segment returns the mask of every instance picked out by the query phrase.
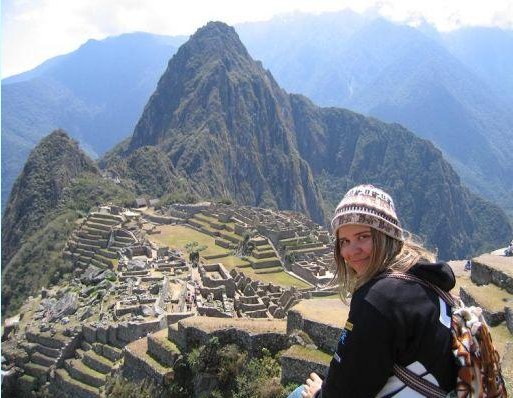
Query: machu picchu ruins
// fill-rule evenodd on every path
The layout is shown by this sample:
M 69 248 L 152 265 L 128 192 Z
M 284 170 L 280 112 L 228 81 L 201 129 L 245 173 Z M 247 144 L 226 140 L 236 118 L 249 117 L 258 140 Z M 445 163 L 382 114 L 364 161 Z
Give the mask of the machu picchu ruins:
M 187 353 L 215 337 L 222 344 L 235 344 L 247 351 L 249 356 L 258 356 L 264 348 L 273 355 L 280 354 L 282 383 L 301 383 L 308 372 L 326 370 L 349 308 L 337 298 L 337 288 L 329 284 L 333 277 L 333 243 L 327 230 L 299 213 L 217 203 L 175 204 L 159 207 L 158 202 L 142 201 L 131 209 L 107 204 L 98 206 L 78 221 L 61 255 L 73 264 L 73 272 L 66 283 L 45 287 L 37 297 L 29 297 L 16 317 L 5 320 L 2 339 L 3 393 L 13 397 L 32 397 L 43 390 L 55 397 L 105 397 L 108 380 L 118 374 L 133 382 L 148 380 L 162 388 L 173 382 L 176 367 Z M 503 372 L 511 377 L 513 369 L 513 258 L 485 254 L 473 259 L 472 271 L 464 271 L 461 263 L 454 266 L 458 279 L 457 292 L 465 302 L 481 306 L 490 325 L 503 359 Z

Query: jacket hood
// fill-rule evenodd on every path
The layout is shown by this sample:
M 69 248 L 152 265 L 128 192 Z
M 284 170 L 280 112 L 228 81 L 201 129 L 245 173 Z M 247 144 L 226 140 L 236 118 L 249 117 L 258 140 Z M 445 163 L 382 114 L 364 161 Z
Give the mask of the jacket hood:
M 445 291 L 450 291 L 455 285 L 456 279 L 452 269 L 447 263 L 435 263 L 419 262 L 412 267 L 408 272 L 416 276 L 437 286 Z

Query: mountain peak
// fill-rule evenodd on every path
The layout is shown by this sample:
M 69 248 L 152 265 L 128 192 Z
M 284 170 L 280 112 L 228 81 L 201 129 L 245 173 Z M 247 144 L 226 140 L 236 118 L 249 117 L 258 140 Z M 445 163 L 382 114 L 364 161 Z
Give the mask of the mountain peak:
M 210 22 L 198 29 L 178 51 L 173 59 L 176 64 L 187 63 L 189 68 L 197 70 L 218 61 L 228 70 L 248 67 L 254 62 L 244 46 L 234 28 L 222 22 Z
M 233 125 L 232 117 L 234 108 L 239 105 L 233 101 L 233 94 L 240 94 L 242 102 L 256 98 L 255 94 L 247 97 L 256 86 L 260 86 L 261 93 L 270 91 L 268 98 L 276 99 L 284 94 L 271 76 L 262 68 L 261 64 L 252 59 L 233 28 L 221 22 L 209 22 L 190 37 L 188 41 L 182 45 L 170 61 L 135 129 L 128 151 L 132 152 L 144 145 L 158 145 L 170 138 L 173 130 L 194 130 L 200 125 L 207 125 L 208 129 L 222 130 L 229 125 Z M 219 127 L 219 118 L 214 122 L 215 114 L 224 119 Z
M 191 36 L 187 46 L 198 46 L 197 50 L 208 51 L 214 51 L 218 53 L 224 50 L 237 51 L 249 56 L 246 50 L 234 28 L 222 22 L 216 21 L 212 21 L 200 28 Z
M 100 174 L 94 163 L 79 147 L 77 142 L 69 137 L 64 130 L 59 129 L 54 131 L 40 141 L 30 154 L 22 172 L 18 177 L 11 192 L 2 221 L 2 262 L 6 264 L 22 243 L 22 235 L 28 234 L 41 226 L 48 212 L 58 206 L 65 190 L 75 178 L 84 172 Z
M 173 168 L 180 174 L 187 175 L 193 189 L 201 197 L 231 197 L 237 201 L 245 204 L 303 211 L 320 223 L 323 219 L 323 210 L 320 205 L 320 193 L 314 184 L 310 169 L 296 151 L 292 129 L 293 124 L 288 96 L 276 83 L 270 74 L 249 55 L 233 28 L 219 22 L 211 22 L 197 31 L 178 51 L 169 63 L 134 130 L 126 156 L 145 146 L 159 146 L 172 163 Z

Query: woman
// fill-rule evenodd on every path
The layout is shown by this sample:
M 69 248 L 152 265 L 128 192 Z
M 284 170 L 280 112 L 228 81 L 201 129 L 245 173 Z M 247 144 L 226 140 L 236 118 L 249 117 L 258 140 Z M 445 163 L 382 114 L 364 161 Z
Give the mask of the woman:
M 457 370 L 451 351 L 450 318 L 450 309 L 432 289 L 412 281 L 386 277 L 385 271 L 408 273 L 448 291 L 454 287 L 455 277 L 450 267 L 443 263 L 432 263 L 434 256 L 422 247 L 405 238 L 396 214 L 392 199 L 386 192 L 371 185 L 361 185 L 349 190 L 338 206 L 331 224 L 336 240 L 334 253 L 338 278 L 343 299 L 352 294 L 348 319 L 341 335 L 327 375 L 324 380 L 312 372 L 305 386 L 299 387 L 291 396 L 304 397 L 422 397 L 393 374 L 394 364 L 404 367 L 446 391 L 452 391 L 455 386 Z

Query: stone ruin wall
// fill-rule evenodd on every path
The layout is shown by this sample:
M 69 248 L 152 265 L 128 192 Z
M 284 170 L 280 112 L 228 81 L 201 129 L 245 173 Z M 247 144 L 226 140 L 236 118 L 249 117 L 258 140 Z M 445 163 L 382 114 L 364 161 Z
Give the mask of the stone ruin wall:
M 507 291 L 508 293 L 513 294 L 513 278 L 500 271 L 489 266 L 476 260 L 473 260 L 471 274 L 471 279 L 475 284 L 480 285 L 486 285 L 491 283 Z
M 182 352 L 187 352 L 200 345 L 206 344 L 213 337 L 217 337 L 221 345 L 234 344 L 247 351 L 252 356 L 260 356 L 263 348 L 267 349 L 274 355 L 289 346 L 288 337 L 286 333 L 273 332 L 257 334 L 252 334 L 246 331 L 232 327 L 211 332 L 207 330 L 203 330 L 200 326 L 185 326 L 179 321 L 177 330 L 171 331 L 173 328 L 169 329 L 170 333 L 169 335 Z
M 224 287 L 227 296 L 231 298 L 235 296 L 236 287 L 235 283 L 233 279 L 224 267 L 220 264 L 206 264 L 204 265 L 199 265 L 198 268 L 203 285 L 206 288 L 214 288 Z M 208 276 L 206 272 L 217 272 L 221 275 L 222 279 L 213 279 Z
M 319 375 L 327 374 L 329 366 L 319 363 L 303 359 L 293 358 L 282 356 L 280 360 L 282 371 L 281 382 L 284 386 L 289 383 L 300 384 L 305 383 L 306 376 L 313 372 L 317 373 Z
M 165 314 L 154 320 L 141 323 L 132 322 L 128 323 L 112 324 L 84 325 L 82 329 L 83 339 L 90 343 L 98 342 L 115 346 L 124 345 L 148 334 L 159 330 L 169 325 L 169 336 L 182 349 L 190 348 L 199 343 L 204 344 L 213 336 L 217 336 L 222 344 L 233 343 L 248 351 L 253 355 L 260 355 L 262 348 L 268 348 L 273 354 L 290 346 L 287 334 L 275 333 L 251 334 L 245 331 L 236 329 L 219 330 L 209 335 L 208 331 L 193 327 L 182 328 L 179 320 L 193 315 L 193 312 L 183 313 Z M 225 268 L 217 264 L 203 265 L 202 283 L 204 284 L 202 293 L 213 293 L 218 296 L 220 292 L 226 291 L 227 295 L 233 297 L 238 286 L 253 292 L 253 296 L 242 296 L 239 303 L 243 313 L 249 317 L 267 317 L 267 310 L 273 315 L 286 316 L 284 311 L 305 294 L 292 289 L 285 291 L 278 286 L 260 283 L 237 273 L 238 283 L 228 273 Z M 333 331 L 334 328 L 303 319 L 295 319 L 295 312 L 290 310 L 287 328 L 301 329 L 308 333 L 319 347 L 328 351 L 332 349 L 337 340 L 340 330 Z M 282 239 L 295 236 L 301 227 L 298 226 L 276 232 L 275 239 Z M 162 288 L 157 298 L 152 299 L 158 307 L 165 299 L 165 293 Z M 205 308 L 204 314 L 210 316 L 221 316 L 218 311 L 212 308 Z M 293 373 L 293 367 L 298 367 L 296 363 L 289 366 L 285 364 L 283 369 L 285 376 Z M 217 271 L 224 279 L 213 279 L 208 277 L 205 272 Z M 150 368 L 140 372 L 146 374 L 153 372 L 153 378 L 157 379 L 163 376 Z M 186 210 L 189 215 L 202 210 L 198 207 Z M 230 220 L 234 213 L 225 212 L 225 217 Z M 158 344 L 152 340 L 148 339 L 148 345 Z M 246 229 L 241 224 L 239 232 L 243 233 Z M 269 231 L 271 226 L 260 226 Z M 158 347 L 151 346 L 153 351 L 158 351 Z M 131 250 L 136 250 L 140 249 L 132 246 Z M 162 351 L 163 356 L 170 354 Z M 300 380 L 304 380 L 304 371 Z M 308 362 L 311 370 L 313 364 Z M 177 321 L 179 325 L 172 325 Z M 255 221 L 248 218 L 251 223 Z
M 290 334 L 298 330 L 303 331 L 308 334 L 313 341 L 315 345 L 324 351 L 329 353 L 333 352 L 336 348 L 341 331 L 339 327 L 332 326 L 303 318 L 303 316 L 298 312 L 293 309 L 288 312 L 287 319 L 287 333 Z
M 165 328 L 167 325 L 167 317 L 164 314 L 156 319 L 144 322 L 137 323 L 135 322 L 126 322 L 114 324 L 82 325 L 82 332 L 85 340 L 89 343 L 99 342 L 105 344 L 109 344 L 115 346 L 120 345 L 124 345 L 145 336 L 149 333 L 152 333 Z

